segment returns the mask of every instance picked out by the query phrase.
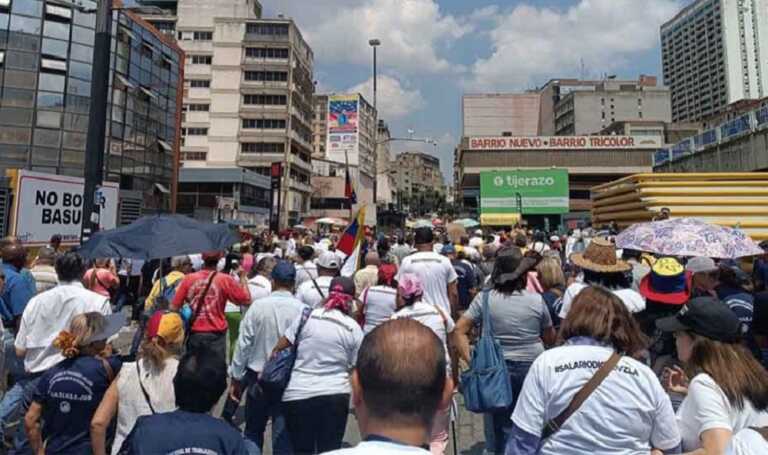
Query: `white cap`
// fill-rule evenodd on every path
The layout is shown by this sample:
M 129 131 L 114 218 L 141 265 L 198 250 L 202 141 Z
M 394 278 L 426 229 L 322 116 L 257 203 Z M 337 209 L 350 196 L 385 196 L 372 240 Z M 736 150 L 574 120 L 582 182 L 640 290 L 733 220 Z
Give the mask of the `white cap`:
M 317 266 L 328 269 L 340 269 L 339 259 L 337 255 L 331 252 L 326 251 L 322 253 L 319 257 L 317 261 Z
M 480 229 L 479 229 L 474 232 L 476 236 L 477 235 L 482 235 L 483 233 L 484 232 Z
M 558 236 L 554 235 L 550 237 L 550 242 L 556 242 L 560 240 Z

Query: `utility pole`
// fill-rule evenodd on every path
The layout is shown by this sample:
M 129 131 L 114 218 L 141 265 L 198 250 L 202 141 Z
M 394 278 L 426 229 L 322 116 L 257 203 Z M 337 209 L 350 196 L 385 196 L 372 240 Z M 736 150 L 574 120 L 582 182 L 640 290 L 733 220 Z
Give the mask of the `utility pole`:
M 110 58 L 111 0 L 100 0 L 97 7 L 95 36 L 93 56 L 92 79 L 90 98 L 89 125 L 87 136 L 85 159 L 85 179 L 83 197 L 83 203 L 81 241 L 85 242 L 94 232 L 98 231 L 100 223 L 100 205 L 96 199 L 96 194 L 103 182 L 104 153 L 106 130 L 109 66 Z

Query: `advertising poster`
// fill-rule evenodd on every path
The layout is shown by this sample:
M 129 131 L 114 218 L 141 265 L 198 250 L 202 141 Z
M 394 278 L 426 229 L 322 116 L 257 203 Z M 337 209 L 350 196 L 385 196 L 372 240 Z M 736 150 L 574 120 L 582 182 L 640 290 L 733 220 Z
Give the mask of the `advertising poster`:
M 327 136 L 326 153 L 328 160 L 344 164 L 348 161 L 350 165 L 358 165 L 358 140 L 359 102 L 358 95 L 333 95 L 329 97 L 328 105 Z
M 81 178 L 19 170 L 17 178 L 13 232 L 26 246 L 45 246 L 54 234 L 61 235 L 63 244 L 68 245 L 79 244 L 81 234 L 84 182 Z M 119 185 L 113 182 L 105 182 L 98 193 L 96 203 L 100 205 L 101 230 L 116 228 Z
M 499 171 L 481 172 L 480 176 L 481 206 L 481 214 L 519 213 L 532 215 L 543 214 L 561 214 L 569 212 L 569 186 L 568 173 L 566 169 L 537 169 L 533 170 Z

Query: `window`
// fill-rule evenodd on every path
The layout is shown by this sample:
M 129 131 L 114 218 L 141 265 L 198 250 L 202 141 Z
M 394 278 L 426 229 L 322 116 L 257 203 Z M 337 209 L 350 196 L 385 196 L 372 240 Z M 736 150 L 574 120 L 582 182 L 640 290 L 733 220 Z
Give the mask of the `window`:
M 192 54 L 191 59 L 192 64 L 209 65 L 211 65 L 212 61 L 212 56 L 208 55 L 193 55 Z
M 186 161 L 205 161 L 207 157 L 207 152 L 202 152 L 196 151 L 198 152 L 181 152 L 181 160 Z
M 210 86 L 210 80 L 190 80 L 190 87 L 195 88 L 209 88 Z
M 242 128 L 247 129 L 286 129 L 286 120 L 282 119 L 242 119 Z
M 193 34 L 193 40 L 198 41 L 211 41 L 213 36 L 213 32 L 207 31 L 195 31 Z
M 182 131 L 182 135 L 191 136 L 206 136 L 208 133 L 208 128 L 198 128 L 192 127 L 194 128 L 183 128 Z
M 246 56 L 252 58 L 264 58 L 283 59 L 287 59 L 289 55 L 289 50 L 286 48 L 263 48 L 248 47 L 246 50 Z
M 209 110 L 209 104 L 195 103 L 191 104 L 187 104 L 189 105 L 187 106 L 189 111 L 198 112 L 208 112 Z
M 287 82 L 287 72 L 283 71 L 245 71 L 245 81 L 270 81 Z
M 289 31 L 289 27 L 288 24 L 265 24 L 249 23 L 246 27 L 246 33 L 250 34 L 269 35 L 288 35 Z
M 243 104 L 248 105 L 287 105 L 287 96 L 285 95 L 257 94 L 253 95 L 247 94 L 244 95 Z
M 262 153 L 283 154 L 285 149 L 283 143 L 241 143 L 241 153 Z

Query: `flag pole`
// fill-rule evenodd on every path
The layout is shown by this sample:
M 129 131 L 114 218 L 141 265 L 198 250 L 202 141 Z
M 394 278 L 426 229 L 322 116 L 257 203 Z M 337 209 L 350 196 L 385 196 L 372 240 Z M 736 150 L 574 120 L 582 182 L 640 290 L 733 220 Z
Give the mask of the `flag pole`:
M 348 151 L 345 149 L 344 154 L 345 152 L 345 163 L 346 167 L 345 184 L 345 197 L 346 195 L 346 184 L 348 181 L 351 187 L 352 184 L 352 180 L 350 175 L 348 155 Z M 351 199 L 349 199 L 349 220 L 351 224 L 353 217 L 353 204 Z M 352 192 L 354 193 L 354 188 L 352 188 Z

